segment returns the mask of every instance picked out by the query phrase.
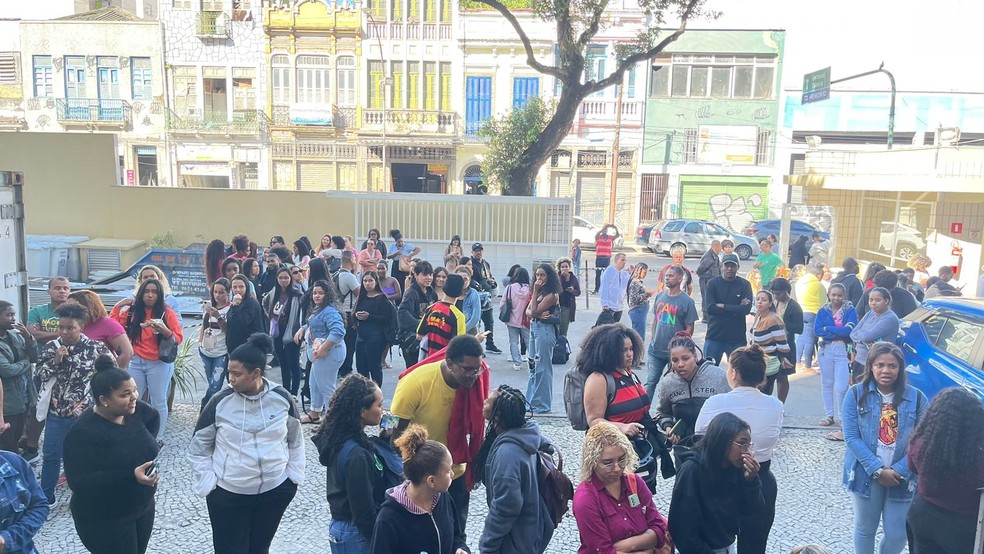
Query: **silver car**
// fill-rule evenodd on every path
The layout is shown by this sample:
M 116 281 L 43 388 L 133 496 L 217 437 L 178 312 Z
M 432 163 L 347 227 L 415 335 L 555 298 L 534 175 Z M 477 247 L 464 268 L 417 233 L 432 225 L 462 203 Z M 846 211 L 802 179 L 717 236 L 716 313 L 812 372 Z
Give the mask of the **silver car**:
M 650 233 L 648 248 L 652 253 L 669 255 L 671 248 L 678 246 L 685 248 L 685 255 L 696 256 L 702 256 L 709 248 L 713 240 L 731 240 L 735 246 L 734 251 L 741 260 L 747 260 L 759 253 L 759 246 L 752 238 L 732 232 L 716 223 L 703 220 L 687 219 L 676 219 L 659 221 Z

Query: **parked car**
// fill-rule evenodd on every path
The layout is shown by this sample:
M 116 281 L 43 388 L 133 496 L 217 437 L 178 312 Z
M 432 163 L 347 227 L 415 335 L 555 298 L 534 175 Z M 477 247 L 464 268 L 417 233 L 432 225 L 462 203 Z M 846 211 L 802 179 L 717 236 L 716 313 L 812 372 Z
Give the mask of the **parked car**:
M 648 246 L 650 234 L 657 223 L 652 223 L 648 224 L 640 225 L 637 227 L 635 241 L 637 244 L 641 244 L 645 246 Z
M 652 253 L 669 255 L 671 248 L 681 246 L 685 248 L 685 255 L 694 256 L 701 256 L 709 249 L 712 241 L 730 239 L 735 245 L 735 252 L 741 260 L 747 260 L 759 253 L 759 245 L 751 238 L 734 233 L 713 222 L 693 219 L 676 219 L 659 221 L 651 232 L 648 248 Z
M 743 234 L 754 238 L 757 243 L 771 234 L 778 236 L 780 235 L 781 223 L 781 219 L 766 219 L 758 221 L 754 221 L 743 230 Z M 805 235 L 808 239 L 812 239 L 812 235 L 816 232 L 820 234 L 825 240 L 829 240 L 830 236 L 829 232 L 822 231 L 810 224 L 799 220 L 791 220 L 790 232 L 792 239 L 789 244 L 793 243 L 801 236 Z
M 925 252 L 926 244 L 921 232 L 915 228 L 904 224 L 892 222 L 882 222 L 879 240 L 879 248 L 882 252 L 891 253 L 893 242 L 895 242 L 895 257 L 907 262 L 913 255 Z
M 906 360 L 906 371 L 909 382 L 931 398 L 943 389 L 956 386 L 965 388 L 984 401 L 984 298 L 956 298 L 950 297 L 929 299 L 919 308 L 904 318 L 900 327 L 899 342 Z
M 593 249 L 595 245 L 595 235 L 600 231 L 600 226 L 595 225 L 578 216 L 574 216 L 572 232 L 572 239 L 580 239 L 582 248 L 586 248 Z M 624 245 L 624 238 L 620 235 L 614 240 L 614 247 L 618 248 Z

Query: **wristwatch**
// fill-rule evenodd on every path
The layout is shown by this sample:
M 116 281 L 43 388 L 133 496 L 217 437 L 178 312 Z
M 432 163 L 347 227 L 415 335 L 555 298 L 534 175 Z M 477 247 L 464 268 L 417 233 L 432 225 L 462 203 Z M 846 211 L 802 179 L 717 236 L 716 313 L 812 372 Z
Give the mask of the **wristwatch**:
M 872 475 L 873 480 L 878 480 L 883 472 L 884 468 L 878 468 Z

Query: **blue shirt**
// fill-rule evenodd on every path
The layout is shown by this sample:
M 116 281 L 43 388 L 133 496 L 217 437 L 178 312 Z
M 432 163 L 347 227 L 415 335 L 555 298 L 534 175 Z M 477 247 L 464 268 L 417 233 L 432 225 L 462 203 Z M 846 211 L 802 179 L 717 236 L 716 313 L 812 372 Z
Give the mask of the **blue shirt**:
M 330 341 L 336 345 L 344 341 L 345 331 L 345 325 L 341 314 L 336 308 L 329 306 L 315 313 L 309 318 L 308 322 L 303 328 L 306 330 L 310 329 L 311 339 L 321 339 Z
M 409 257 L 412 253 L 415 248 L 416 247 L 408 242 L 404 242 L 403 246 L 402 248 L 394 244 L 393 249 L 403 255 Z M 390 254 L 394 253 L 391 250 Z
M 32 469 L 22 457 L 7 451 L 0 451 L 0 496 L 3 500 L 0 504 L 0 534 L 5 544 L 5 554 L 32 554 L 36 553 L 33 541 L 34 537 L 48 517 L 50 508 Z

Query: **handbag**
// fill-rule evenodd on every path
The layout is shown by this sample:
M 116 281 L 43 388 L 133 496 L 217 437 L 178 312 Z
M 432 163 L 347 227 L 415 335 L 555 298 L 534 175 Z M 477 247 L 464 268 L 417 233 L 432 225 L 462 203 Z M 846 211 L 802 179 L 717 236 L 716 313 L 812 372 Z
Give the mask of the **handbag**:
M 411 264 L 411 259 L 406 256 L 400 255 L 398 265 L 399 263 L 399 271 L 403 273 L 410 273 L 412 269 Z
M 36 418 L 38 422 L 45 421 L 47 415 L 50 407 L 53 389 L 56 382 L 56 377 L 52 377 L 42 384 L 39 394 L 38 402 L 36 408 Z
M 158 357 L 159 361 L 169 364 L 176 362 L 178 346 L 173 334 L 165 338 L 162 334 L 158 340 L 159 353 Z
M 770 377 L 778 374 L 781 368 L 781 362 L 778 356 L 774 355 L 766 355 L 766 376 Z
M 513 309 L 513 308 L 510 296 L 510 291 L 508 288 L 506 295 L 500 307 L 499 316 L 499 320 L 504 323 L 508 323 L 510 321 Z

